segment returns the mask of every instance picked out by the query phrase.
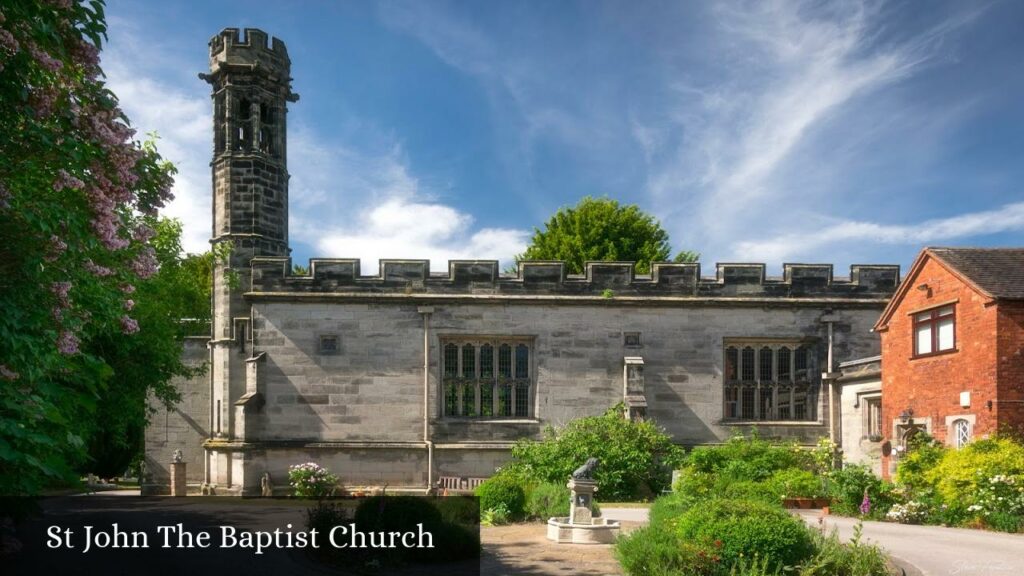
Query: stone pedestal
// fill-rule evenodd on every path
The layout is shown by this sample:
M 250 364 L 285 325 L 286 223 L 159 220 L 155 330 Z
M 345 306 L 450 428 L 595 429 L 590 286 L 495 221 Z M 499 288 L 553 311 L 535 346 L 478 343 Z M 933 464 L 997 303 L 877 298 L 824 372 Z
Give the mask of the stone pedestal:
M 182 462 L 172 462 L 170 465 L 170 496 L 186 496 L 187 487 L 186 480 L 186 463 Z
M 570 512 L 569 520 L 570 524 L 581 524 L 588 525 L 592 524 L 592 513 L 591 509 L 594 494 L 597 490 L 596 482 L 589 480 L 581 480 L 571 479 L 567 485 L 570 490 L 571 495 Z

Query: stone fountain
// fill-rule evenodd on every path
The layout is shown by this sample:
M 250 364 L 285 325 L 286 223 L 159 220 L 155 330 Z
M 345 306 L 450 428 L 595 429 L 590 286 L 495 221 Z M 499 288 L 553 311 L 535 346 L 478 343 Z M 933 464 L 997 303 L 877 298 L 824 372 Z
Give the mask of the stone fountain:
M 558 543 L 591 544 L 609 544 L 614 542 L 620 530 L 619 522 L 601 517 L 593 518 L 592 509 L 593 495 L 598 490 L 593 475 L 598 463 L 597 458 L 589 458 L 585 464 L 573 472 L 567 486 L 570 490 L 570 512 L 568 517 L 552 517 L 547 522 L 547 538 Z

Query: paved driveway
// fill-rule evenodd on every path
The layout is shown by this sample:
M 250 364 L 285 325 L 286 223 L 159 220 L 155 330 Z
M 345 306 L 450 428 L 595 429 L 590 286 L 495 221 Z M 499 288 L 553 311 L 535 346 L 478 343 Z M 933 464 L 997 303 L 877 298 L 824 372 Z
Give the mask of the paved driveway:
M 901 559 L 920 570 L 925 576 L 1003 576 L 1015 576 L 1024 574 L 1024 535 L 1017 535 L 977 530 L 931 526 L 920 526 L 868 521 L 864 523 L 863 533 L 864 539 L 883 548 L 896 558 Z M 823 520 L 826 530 L 837 529 L 841 538 L 852 538 L 855 519 L 828 515 Z M 799 514 L 813 525 L 818 525 L 820 514 L 813 511 L 803 511 Z

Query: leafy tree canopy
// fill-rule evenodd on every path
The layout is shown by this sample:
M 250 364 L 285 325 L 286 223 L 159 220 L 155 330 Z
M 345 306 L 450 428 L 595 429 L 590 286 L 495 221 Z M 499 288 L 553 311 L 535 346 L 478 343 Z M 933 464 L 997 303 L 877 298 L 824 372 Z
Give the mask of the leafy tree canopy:
M 0 494 L 31 494 L 46 486 L 75 479 L 75 466 L 83 461 L 98 401 L 114 380 L 115 367 L 103 357 L 112 352 L 100 342 L 114 334 L 130 336 L 140 331 L 141 314 L 133 309 L 136 289 L 159 270 L 152 223 L 158 209 L 169 200 L 174 168 L 160 157 L 152 143 L 139 143 L 115 97 L 105 85 L 98 57 L 106 30 L 103 1 L 51 0 L 31 2 L 4 2 L 0 8 L 0 174 L 0 366 Z
M 650 271 L 652 262 L 670 261 L 671 250 L 668 235 L 653 217 L 643 212 L 635 205 L 620 205 L 617 201 L 607 198 L 597 199 L 587 196 L 574 207 L 562 208 L 548 220 L 543 231 L 535 228 L 530 244 L 524 253 L 516 256 L 516 262 L 527 260 L 565 260 L 569 273 L 583 273 L 586 261 L 634 261 L 638 272 L 645 273 Z M 700 254 L 683 250 L 671 259 L 676 262 L 695 262 Z

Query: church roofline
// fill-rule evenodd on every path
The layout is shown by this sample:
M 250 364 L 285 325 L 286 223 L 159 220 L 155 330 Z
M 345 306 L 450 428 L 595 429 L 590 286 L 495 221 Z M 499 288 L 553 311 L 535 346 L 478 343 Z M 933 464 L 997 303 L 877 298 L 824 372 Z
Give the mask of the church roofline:
M 784 263 L 782 278 L 766 277 L 763 263 L 717 263 L 713 277 L 702 277 L 700 263 L 653 263 L 650 274 L 636 274 L 633 262 L 587 262 L 584 275 L 567 274 L 565 262 L 558 261 L 529 261 L 519 263 L 515 276 L 501 276 L 498 260 L 450 260 L 447 273 L 431 274 L 429 260 L 381 260 L 377 275 L 365 276 L 360 273 L 360 261 L 356 259 L 310 259 L 308 275 L 292 275 L 290 258 L 253 258 L 252 263 L 252 285 L 246 296 L 250 298 L 277 298 L 291 294 L 313 294 L 352 297 L 360 295 L 416 295 L 496 297 L 500 296 L 571 297 L 588 299 L 661 298 L 751 300 L 797 299 L 801 300 L 883 302 L 891 296 L 899 285 L 900 271 L 897 265 L 851 265 L 849 278 L 835 278 L 831 264 Z

